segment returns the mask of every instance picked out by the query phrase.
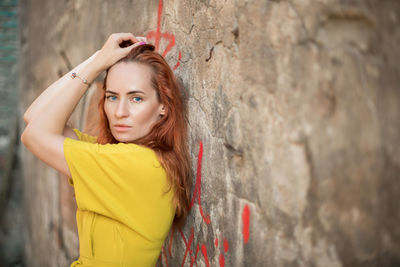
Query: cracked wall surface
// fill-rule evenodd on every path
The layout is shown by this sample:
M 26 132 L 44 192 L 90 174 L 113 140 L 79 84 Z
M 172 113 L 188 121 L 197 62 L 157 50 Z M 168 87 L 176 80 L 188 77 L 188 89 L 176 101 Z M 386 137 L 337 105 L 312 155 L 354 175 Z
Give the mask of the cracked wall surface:
M 18 0 L 0 0 L 0 91 L 1 95 L 0 104 L 0 215 L 0 266 L 9 266 L 10 262 L 16 265 L 23 263 L 23 251 L 24 241 L 21 232 L 24 228 L 23 215 L 22 184 L 21 163 L 18 157 L 18 152 L 19 134 L 18 127 L 19 121 L 17 104 L 18 100 L 17 79 L 18 81 L 18 61 L 17 61 L 19 49 L 18 45 L 19 29 L 18 19 L 19 15 Z
M 190 215 L 183 231 L 170 232 L 161 252 L 157 266 L 400 266 L 400 211 L 397 204 L 400 196 L 400 68 L 398 63 L 400 59 L 400 2 L 393 0 L 380 1 L 376 0 L 356 1 L 345 0 L 163 1 L 40 1 L 39 5 L 26 0 L 22 1 L 20 78 L 21 114 L 41 91 L 70 69 L 99 49 L 111 32 L 130 32 L 139 36 L 146 36 L 166 59 L 185 88 L 186 99 L 189 106 L 189 145 L 192 157 L 193 175 L 193 189 Z M 66 179 L 24 150 L 25 190 L 29 222 L 27 257 L 32 266 L 65 266 L 79 255 L 74 213 L 76 206 Z M 96 103 L 101 82 L 99 78 L 74 112 L 72 120 L 81 129 L 93 134 L 96 120 Z

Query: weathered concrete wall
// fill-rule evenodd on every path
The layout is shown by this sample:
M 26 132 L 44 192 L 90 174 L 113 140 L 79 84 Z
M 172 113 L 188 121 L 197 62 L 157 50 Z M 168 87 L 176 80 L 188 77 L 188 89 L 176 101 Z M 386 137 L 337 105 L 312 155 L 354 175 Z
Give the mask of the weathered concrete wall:
M 21 122 L 23 112 L 36 96 L 69 68 L 78 64 L 100 48 L 111 32 L 129 32 L 146 37 L 158 47 L 185 86 L 189 104 L 190 136 L 194 182 L 191 215 L 183 232 L 171 232 L 160 255 L 159 266 L 190 266 L 194 262 L 199 266 L 393 266 L 400 265 L 400 211 L 397 204 L 400 193 L 400 68 L 398 63 L 400 59 L 400 1 L 348 1 L 344 0 L 196 1 L 47 1 L 34 2 L 25 0 L 22 4 L 23 12 L 21 43 Z M 74 199 L 65 179 L 24 150 L 25 190 L 30 215 L 27 254 L 31 266 L 65 266 L 77 256 L 77 240 L 74 222 Z M 95 100 L 95 85 L 74 114 L 73 122 L 90 131 L 88 116 L 94 116 L 88 103 Z
M 25 227 L 23 213 L 23 207 L 22 178 L 20 162 L 18 155 L 19 132 L 17 128 L 19 120 L 17 104 L 18 88 L 17 83 L 18 77 L 17 73 L 18 66 L 17 57 L 19 49 L 19 28 L 18 19 L 19 15 L 18 0 L 0 0 L 0 105 L 0 266 L 23 266 L 24 259 L 23 255 L 24 237 L 21 233 Z

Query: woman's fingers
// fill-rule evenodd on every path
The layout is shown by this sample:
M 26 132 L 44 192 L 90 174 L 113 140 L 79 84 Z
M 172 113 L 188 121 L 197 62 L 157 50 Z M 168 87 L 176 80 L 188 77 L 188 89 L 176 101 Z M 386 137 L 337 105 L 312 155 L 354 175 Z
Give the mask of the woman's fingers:
M 147 38 L 143 36 L 139 36 L 135 37 L 132 33 L 114 33 L 109 37 L 113 36 L 114 39 L 117 40 L 117 43 L 120 44 L 124 41 L 130 40 L 134 44 L 138 43 L 143 42 L 147 43 Z
M 106 42 L 100 50 L 93 56 L 100 59 L 96 60 L 102 65 L 103 69 L 107 69 L 121 58 L 127 55 L 131 49 L 138 46 L 143 44 L 142 42 L 146 43 L 147 39 L 144 36 L 136 37 L 131 33 L 112 33 Z M 127 46 L 124 44 L 121 48 L 121 44 L 125 41 L 129 41 L 133 44 Z
M 139 42 L 143 42 L 142 41 L 147 43 L 147 38 L 142 36 L 137 36 L 136 38 Z
M 122 43 L 124 41 L 131 40 L 133 44 L 134 43 L 138 42 L 138 39 L 131 33 L 113 33 L 111 36 L 116 39 L 118 44 Z
M 142 43 L 143 41 L 139 41 L 135 43 L 134 44 L 124 48 L 122 48 L 123 50 L 123 54 L 124 56 L 128 54 L 130 50 L 131 51 L 134 48 L 138 46 L 143 45 L 143 43 Z

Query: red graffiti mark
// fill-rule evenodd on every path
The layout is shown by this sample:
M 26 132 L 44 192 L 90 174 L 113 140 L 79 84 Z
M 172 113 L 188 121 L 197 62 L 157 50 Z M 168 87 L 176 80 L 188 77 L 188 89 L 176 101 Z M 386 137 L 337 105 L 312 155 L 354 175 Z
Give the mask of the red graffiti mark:
M 207 249 L 205 245 L 206 244 L 202 244 L 201 246 L 201 250 L 203 255 L 205 259 L 205 262 L 206 266 L 209 266 L 209 262 L 207 254 Z
M 156 263 L 155 267 L 158 267 L 158 262 L 161 262 L 162 257 L 161 256 L 161 252 L 158 259 L 158 261 Z
M 169 241 L 168 252 L 169 250 L 169 255 L 172 256 L 172 251 L 171 253 L 172 248 L 172 244 L 173 238 L 174 230 L 172 230 L 171 233 Z
M 197 267 L 196 259 L 197 261 L 197 256 L 200 249 L 199 243 L 198 245 L 197 243 L 195 257 L 194 256 L 194 261 L 196 264 Z M 192 266 L 192 262 L 191 265 L 189 266 Z
M 200 212 L 205 222 L 209 224 L 211 222 L 209 216 L 204 216 L 204 213 L 202 209 L 200 196 L 201 194 L 201 171 L 203 150 L 203 146 L 200 140 L 199 149 L 197 167 L 197 175 L 195 189 L 193 193 L 191 204 L 188 211 L 190 211 L 193 205 L 197 193 L 198 204 L 199 203 Z M 194 235 L 194 227 L 191 228 L 191 233 L 189 237 L 189 241 L 187 241 L 182 230 L 179 230 L 181 237 L 184 242 L 186 247 L 184 255 L 182 262 L 182 267 L 186 260 L 188 253 L 191 260 L 191 265 L 192 267 L 194 262 L 197 265 L 196 261 L 199 249 L 199 245 L 197 244 L 196 252 L 193 258 L 191 247 L 193 241 Z M 172 255 L 172 243 L 174 234 L 174 230 L 171 231 L 168 250 L 171 257 Z M 205 245 L 203 243 L 202 248 L 202 252 L 206 262 L 209 262 L 206 250 L 204 250 Z M 165 252 L 164 254 L 166 262 L 167 260 L 167 256 Z M 164 247 L 164 245 L 162 248 L 164 252 Z
M 223 254 L 221 253 L 219 256 L 219 263 L 220 267 L 224 267 L 225 263 L 225 259 Z
M 203 150 L 203 145 L 201 140 L 199 146 L 198 158 L 197 163 L 197 169 L 195 189 L 193 193 L 189 210 L 190 211 L 194 204 L 196 197 L 199 204 L 200 213 L 204 221 L 208 224 L 211 222 L 209 215 L 205 216 L 202 208 L 201 201 L 201 173 Z M 200 249 L 199 243 L 198 245 L 197 243 L 196 250 L 194 257 L 191 248 L 194 237 L 194 227 L 191 227 L 190 235 L 188 242 L 186 239 L 182 230 L 179 230 L 182 239 L 186 247 L 184 255 L 181 265 L 183 267 L 189 254 L 190 260 L 190 267 L 194 264 L 197 266 L 197 256 Z M 246 204 L 243 209 L 242 214 L 243 231 L 243 236 L 245 244 L 247 244 L 249 237 L 249 231 L 250 209 L 248 205 Z M 219 256 L 219 267 L 225 267 L 225 257 L 224 253 L 227 253 L 229 249 L 229 244 L 227 239 L 223 239 L 223 252 Z M 201 246 L 201 251 L 205 261 L 206 266 L 210 266 L 208 257 L 207 252 L 207 248 L 204 242 Z M 171 231 L 168 250 L 171 257 L 172 255 L 172 251 L 171 253 L 174 231 Z M 165 258 L 166 266 L 168 266 L 167 257 L 163 246 L 162 251 Z M 214 241 L 215 248 L 218 248 L 219 242 L 218 236 Z M 160 256 L 160 263 L 162 259 Z
M 166 252 L 165 251 L 163 246 L 162 249 L 162 254 L 164 255 L 165 259 L 165 261 L 166 267 L 168 267 L 168 264 Z
M 229 245 L 227 240 L 225 239 L 223 243 L 224 249 L 225 254 L 228 250 L 229 246 Z
M 182 261 L 182 266 L 184 266 L 185 260 L 188 252 L 190 251 L 190 256 L 192 256 L 191 254 L 191 250 L 190 248 L 193 240 L 194 234 L 194 229 L 192 226 L 191 230 L 190 239 L 189 237 L 189 242 L 186 242 L 186 241 L 182 232 L 181 233 L 183 239 L 184 239 L 186 247 L 185 253 Z
M 158 6 L 157 23 L 156 36 L 155 45 L 158 51 L 160 38 L 161 30 L 161 18 L 163 6 L 163 1 L 161 0 L 159 0 Z
M 155 47 L 157 51 L 159 51 L 161 38 L 163 38 L 169 41 L 165 49 L 162 53 L 162 56 L 165 57 L 168 53 L 175 45 L 175 37 L 173 34 L 166 32 L 161 32 L 161 19 L 163 6 L 163 2 L 164 1 L 160 0 L 158 6 L 157 24 L 157 28 L 155 31 L 151 31 L 147 33 L 146 38 L 149 39 L 155 39 Z M 173 68 L 174 71 L 180 64 L 181 54 L 180 50 L 178 56 L 178 61 Z
M 210 266 L 207 252 L 207 248 L 205 244 L 201 244 L 201 248 L 198 243 L 196 246 L 196 251 L 194 256 L 191 248 L 194 238 L 194 227 L 191 227 L 190 235 L 188 241 L 187 241 L 183 232 L 179 230 L 181 238 L 184 242 L 185 246 L 185 252 L 182 261 L 181 266 L 185 266 L 184 265 L 189 254 L 190 260 L 190 267 L 191 267 L 195 264 L 197 267 L 197 259 L 198 253 L 200 249 L 204 258 L 206 266 Z M 202 166 L 203 146 L 202 141 L 200 141 L 199 146 L 197 165 L 196 182 L 190 205 L 189 210 L 190 211 L 194 204 L 195 199 L 197 199 L 199 206 L 200 213 L 203 219 L 206 224 L 211 224 L 210 215 L 205 216 L 202 208 L 201 201 L 201 170 Z M 245 244 L 248 242 L 249 236 L 249 228 L 250 210 L 248 205 L 246 204 L 243 209 L 242 213 L 243 231 L 242 230 Z M 219 263 L 220 267 L 225 267 L 225 257 L 224 253 L 227 253 L 229 249 L 229 244 L 227 239 L 223 239 L 223 250 L 219 256 Z M 174 230 L 172 230 L 170 236 L 168 249 L 170 257 L 172 255 L 172 245 L 174 234 Z M 166 267 L 168 263 L 167 255 L 163 246 L 162 250 L 162 254 L 165 258 Z M 214 243 L 215 247 L 218 248 L 219 240 L 216 236 Z M 161 254 L 159 260 L 162 261 Z
M 220 253 L 219 258 L 219 265 L 220 267 L 224 267 L 225 265 L 225 257 L 223 253 Z M 227 240 L 225 239 L 224 238 L 223 244 L 224 252 L 226 253 L 228 251 L 229 245 Z
M 178 56 L 178 60 L 176 64 L 173 68 L 174 71 L 180 64 L 180 61 L 182 57 L 181 51 L 179 51 Z
M 203 243 L 200 248 L 198 243 L 196 245 L 196 251 L 194 256 L 191 248 L 194 241 L 194 227 L 191 227 L 190 235 L 188 241 L 187 241 L 183 232 L 179 230 L 181 237 L 186 247 L 183 259 L 181 264 L 183 267 L 189 254 L 190 260 L 190 267 L 197 264 L 197 259 L 198 253 L 201 249 L 202 254 L 204 258 L 206 266 L 210 266 L 210 265 L 207 253 L 207 246 Z M 198 158 L 197 163 L 197 169 L 195 189 L 192 196 L 191 203 L 189 210 L 190 211 L 194 204 L 195 199 L 197 198 L 199 205 L 200 212 L 204 221 L 208 224 L 211 222 L 209 215 L 205 216 L 202 209 L 201 200 L 201 173 L 203 150 L 203 145 L 201 140 L 199 146 Z M 244 207 L 242 212 L 243 234 L 245 245 L 248 241 L 249 235 L 250 207 L 246 204 Z M 225 267 L 225 255 L 229 249 L 229 244 L 227 239 L 223 239 L 222 245 L 223 249 L 219 256 L 219 267 Z M 171 233 L 168 247 L 169 255 L 172 256 L 172 247 L 174 234 L 174 230 L 172 230 Z M 162 254 L 165 258 L 166 267 L 168 263 L 167 255 L 163 246 L 162 250 Z M 217 236 L 214 241 L 214 244 L 217 249 L 220 242 Z M 162 261 L 161 254 L 159 260 Z
M 206 224 L 210 224 L 211 222 L 210 217 L 209 215 L 205 216 L 203 210 L 201 202 L 201 170 L 202 164 L 203 146 L 202 141 L 200 141 L 200 147 L 198 156 L 197 169 L 196 182 L 194 191 L 189 210 L 189 212 L 194 204 L 194 203 L 196 195 L 197 195 L 197 200 L 199 205 L 200 213 L 203 219 Z
M 250 210 L 248 205 L 246 204 L 243 209 L 242 215 L 243 229 L 243 235 L 244 243 L 247 244 L 249 237 L 249 230 Z

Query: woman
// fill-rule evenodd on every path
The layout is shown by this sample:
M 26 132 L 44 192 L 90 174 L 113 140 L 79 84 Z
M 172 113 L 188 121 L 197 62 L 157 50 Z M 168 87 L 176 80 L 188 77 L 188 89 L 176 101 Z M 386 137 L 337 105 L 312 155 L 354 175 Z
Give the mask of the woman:
M 41 94 L 23 115 L 27 125 L 21 137 L 22 143 L 35 155 L 49 165 L 69 177 L 69 182 L 74 188 L 78 208 L 76 215 L 80 245 L 80 257 L 70 266 L 155 266 L 165 239 L 171 227 L 182 228 L 188 213 L 191 184 L 191 175 L 189 154 L 187 148 L 187 136 L 185 118 L 185 109 L 178 85 L 172 71 L 162 56 L 155 52 L 153 45 L 142 42 L 130 33 L 115 33 L 110 36 L 102 48 L 81 64 L 54 83 Z M 97 137 L 89 135 L 67 125 L 68 118 L 93 80 L 104 70 L 107 71 L 104 81 L 103 94 L 99 103 L 100 119 L 100 131 Z

